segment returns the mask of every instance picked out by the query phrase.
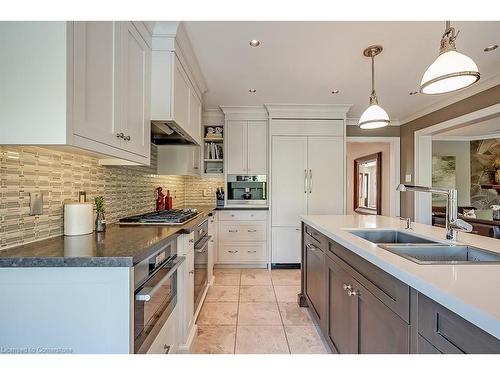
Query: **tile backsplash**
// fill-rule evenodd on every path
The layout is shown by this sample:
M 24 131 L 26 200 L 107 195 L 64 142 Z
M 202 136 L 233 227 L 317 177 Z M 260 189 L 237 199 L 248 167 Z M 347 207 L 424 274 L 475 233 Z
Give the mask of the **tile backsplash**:
M 111 224 L 122 217 L 153 210 L 155 206 L 155 187 L 160 186 L 170 190 L 174 197 L 174 206 L 210 204 L 215 203 L 215 188 L 223 185 L 222 179 L 178 176 L 156 176 L 156 148 L 151 149 L 151 167 L 113 166 L 100 166 L 96 158 L 62 151 L 37 147 L 0 146 L 0 248 L 7 247 L 63 234 L 63 202 L 68 201 L 78 201 L 78 191 L 87 191 L 87 201 L 93 202 L 94 196 L 101 195 L 105 196 L 106 218 Z M 43 215 L 29 216 L 29 192 L 43 192 Z M 207 197 L 202 197 L 202 191 L 207 189 Z

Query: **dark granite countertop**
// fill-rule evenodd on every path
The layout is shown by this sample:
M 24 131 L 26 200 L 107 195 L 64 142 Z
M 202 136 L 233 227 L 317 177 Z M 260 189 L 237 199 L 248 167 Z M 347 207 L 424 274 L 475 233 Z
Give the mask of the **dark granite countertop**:
M 108 226 L 106 232 L 77 236 L 60 236 L 6 249 L 0 251 L 0 267 L 131 267 L 147 257 L 169 241 L 184 233 L 188 233 L 214 210 L 215 206 L 198 206 L 197 208 L 201 215 L 185 224 L 177 226 L 151 225 L 125 225 L 113 224 Z
M 214 210 L 267 210 L 265 211 L 269 210 L 269 207 L 255 206 L 247 206 L 243 207 L 239 206 L 240 207 L 222 206 L 218 206 L 214 208 L 216 209 Z

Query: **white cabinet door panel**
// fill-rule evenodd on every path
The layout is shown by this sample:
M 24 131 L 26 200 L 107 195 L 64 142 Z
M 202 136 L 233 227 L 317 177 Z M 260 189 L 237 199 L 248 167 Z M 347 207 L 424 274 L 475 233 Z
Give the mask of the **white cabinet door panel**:
M 189 115 L 189 127 L 187 130 L 193 139 L 199 144 L 201 144 L 201 103 L 198 98 L 194 90 L 190 88 L 190 99 L 189 106 L 190 110 Z
M 272 254 L 271 263 L 301 263 L 301 232 L 300 227 L 272 227 Z
M 305 179 L 305 174 L 307 170 L 307 137 L 272 136 L 272 143 L 272 226 L 292 226 L 296 227 L 300 226 L 300 215 L 307 213 L 307 199 Z
M 174 70 L 174 89 L 173 108 L 174 110 L 173 117 L 176 123 L 182 127 L 183 129 L 187 129 L 189 124 L 189 112 L 190 90 L 189 81 L 187 76 L 184 70 L 177 57 L 175 57 Z
M 308 137 L 308 167 L 309 179 L 308 196 L 308 214 L 343 214 L 344 210 L 343 198 L 344 192 L 344 172 L 343 167 L 344 163 L 343 152 L 344 143 L 342 137 Z
M 247 135 L 248 143 L 247 158 L 248 160 L 247 173 L 254 175 L 263 175 L 267 174 L 267 121 L 248 121 L 248 126 Z
M 125 22 L 124 25 L 123 41 L 124 45 L 123 50 L 124 72 L 123 89 L 121 93 L 123 96 L 123 112 L 125 116 L 123 120 L 125 137 L 126 135 L 125 148 L 129 151 L 144 156 L 149 155 L 150 144 L 149 140 L 150 136 L 150 59 L 150 52 L 149 48 L 135 27 L 132 22 Z
M 120 49 L 118 23 L 114 22 L 82 22 L 74 22 L 74 41 L 73 50 L 74 60 L 73 64 L 74 82 L 73 93 L 74 97 L 73 116 L 73 133 L 115 147 L 123 147 L 125 142 L 115 136 L 120 132 L 120 108 L 115 98 L 120 90 L 119 84 L 120 79 L 115 62 Z
M 247 164 L 247 121 L 228 121 L 227 128 L 225 131 L 227 146 L 227 155 L 223 155 L 226 159 L 227 171 L 228 174 L 246 174 Z

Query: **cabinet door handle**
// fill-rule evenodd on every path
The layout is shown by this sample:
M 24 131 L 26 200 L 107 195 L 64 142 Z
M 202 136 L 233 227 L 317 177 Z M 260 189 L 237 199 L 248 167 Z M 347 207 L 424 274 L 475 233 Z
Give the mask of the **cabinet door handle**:
M 124 137 L 124 133 L 118 133 L 117 132 L 116 137 L 119 138 L 123 139 Z
M 307 170 L 308 169 L 304 169 L 304 193 L 307 194 L 308 179 Z
M 194 243 L 194 239 L 189 239 L 189 243 Z
M 353 287 L 349 284 L 343 284 L 343 290 L 348 291 L 346 290 L 351 290 L 352 288 Z
M 359 296 L 360 292 L 359 294 L 359 291 L 348 290 L 347 292 L 348 296 Z
M 311 194 L 312 192 L 313 182 L 312 169 L 309 169 L 309 193 Z
M 258 231 L 254 229 L 252 230 L 248 229 L 250 230 L 246 230 L 250 233 L 254 233 Z
M 190 271 L 189 270 L 189 274 L 194 274 L 194 270 Z
M 128 135 L 123 138 L 125 141 L 130 141 L 131 139 L 132 138 Z
M 228 232 L 233 233 L 235 233 L 239 231 L 237 230 L 228 230 Z
M 170 352 L 171 346 L 169 345 L 164 345 L 165 354 L 168 354 Z
M 233 254 L 238 252 L 238 250 L 229 250 L 228 252 Z
M 254 250 L 249 250 L 246 252 L 251 253 L 255 253 L 258 251 Z

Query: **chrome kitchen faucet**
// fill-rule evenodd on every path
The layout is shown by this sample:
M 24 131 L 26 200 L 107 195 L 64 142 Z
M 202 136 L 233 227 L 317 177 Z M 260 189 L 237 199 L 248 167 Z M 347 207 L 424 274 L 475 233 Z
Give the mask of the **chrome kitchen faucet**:
M 396 190 L 402 192 L 410 191 L 431 193 L 443 195 L 447 195 L 446 216 L 446 239 L 456 241 L 457 237 L 457 231 L 472 232 L 472 225 L 458 218 L 457 201 L 457 189 L 437 188 L 414 185 L 403 184 L 399 184 Z

